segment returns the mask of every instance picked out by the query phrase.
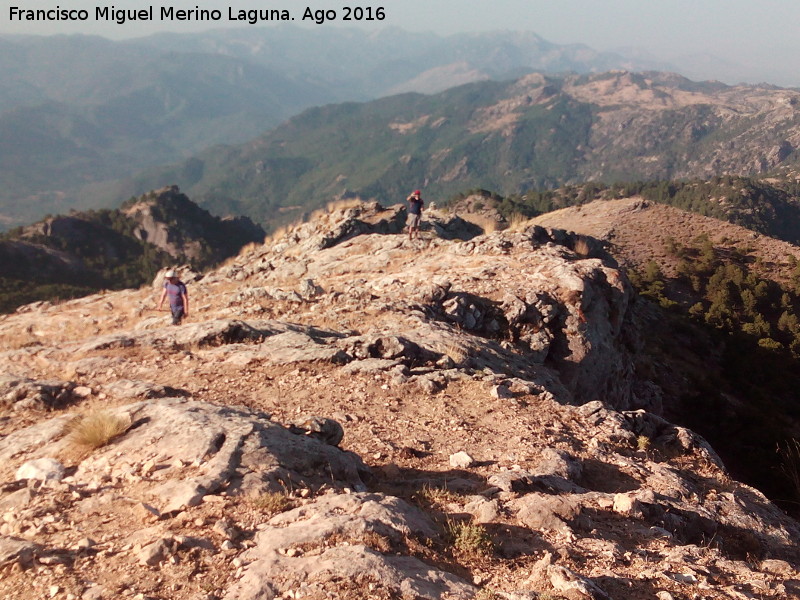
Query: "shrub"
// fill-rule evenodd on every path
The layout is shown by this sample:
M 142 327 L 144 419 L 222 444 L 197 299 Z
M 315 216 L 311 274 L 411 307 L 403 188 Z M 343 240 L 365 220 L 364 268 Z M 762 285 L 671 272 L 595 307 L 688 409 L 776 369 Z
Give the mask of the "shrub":
M 758 342 L 759 347 L 769 350 L 779 350 L 783 348 L 781 343 L 771 338 L 760 338 Z
M 116 415 L 107 411 L 100 410 L 87 413 L 74 419 L 68 423 L 66 429 L 70 442 L 76 445 L 92 449 L 96 449 L 105 445 L 128 430 L 131 424 L 129 418 Z
M 465 522 L 448 520 L 446 527 L 446 532 L 448 539 L 458 553 L 470 557 L 481 557 L 490 555 L 494 550 L 494 544 L 484 527 L 482 525 L 469 522 Z

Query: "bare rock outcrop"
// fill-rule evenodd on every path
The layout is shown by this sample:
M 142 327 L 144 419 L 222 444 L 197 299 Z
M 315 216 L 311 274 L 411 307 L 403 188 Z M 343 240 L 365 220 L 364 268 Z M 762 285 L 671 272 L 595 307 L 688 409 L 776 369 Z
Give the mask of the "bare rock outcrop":
M 38 381 L 23 377 L 4 376 L 0 375 L 0 403 L 18 410 L 27 408 L 50 409 L 65 407 L 77 397 L 75 393 L 76 384 L 72 382 L 52 381 Z
M 0 321 L 4 378 L 0 383 L 0 474 L 0 595 L 10 598 L 70 594 L 76 598 L 132 597 L 177 599 L 344 598 L 588 598 L 791 598 L 800 594 L 799 526 L 755 489 L 732 480 L 720 458 L 703 438 L 658 416 L 662 390 L 638 376 L 632 365 L 641 342 L 634 326 L 636 300 L 624 274 L 599 243 L 567 232 L 539 227 L 450 240 L 434 234 L 413 243 L 400 234 L 402 209 L 366 204 L 329 211 L 248 251 L 190 285 L 193 318 L 177 328 L 145 310 L 154 303 L 153 290 L 120 292 L 54 305 L 37 305 Z M 76 415 L 100 412 L 124 423 L 123 431 L 92 450 L 79 450 L 66 430 Z M 63 477 L 17 477 L 17 469 L 37 459 L 52 459 L 64 466 Z
M 126 419 L 130 424 L 129 430 L 111 445 L 97 451 L 82 461 L 71 477 L 75 485 L 84 486 L 103 479 L 130 480 L 140 485 L 140 493 L 163 514 L 198 505 L 205 496 L 225 491 L 249 494 L 282 490 L 294 485 L 309 487 L 332 483 L 356 489 L 366 489 L 361 477 L 369 472 L 359 458 L 308 436 L 294 434 L 265 415 L 234 408 L 223 408 L 184 399 L 165 399 L 128 405 L 109 411 L 112 416 Z M 45 429 L 38 426 L 34 429 L 46 433 L 33 438 L 29 429 L 20 430 L 0 440 L 0 455 L 21 447 L 20 440 L 37 440 L 14 454 L 16 460 L 36 456 L 50 456 L 62 452 L 66 442 L 57 426 Z
M 387 593 L 433 600 L 446 597 L 456 600 L 473 598 L 476 590 L 473 586 L 448 572 L 433 568 L 417 558 L 405 555 L 410 544 L 437 536 L 437 527 L 426 514 L 399 499 L 373 493 L 324 497 L 316 502 L 275 517 L 256 535 L 254 548 L 242 557 L 248 564 L 241 582 L 228 591 L 226 600 L 254 600 L 268 593 L 277 597 L 301 587 L 310 595 L 328 592 L 342 592 L 341 580 L 354 582 L 366 593 Z

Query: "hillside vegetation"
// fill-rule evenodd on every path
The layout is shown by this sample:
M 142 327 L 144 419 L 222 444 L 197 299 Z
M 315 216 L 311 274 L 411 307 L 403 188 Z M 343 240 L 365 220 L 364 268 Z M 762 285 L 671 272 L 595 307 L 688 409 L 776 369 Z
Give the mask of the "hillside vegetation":
M 557 77 L 534 74 L 514 81 L 473 83 L 430 96 L 407 94 L 361 104 L 340 104 L 311 109 L 248 144 L 211 149 L 186 162 L 143 175 L 128 183 L 120 195 L 176 182 L 208 209 L 234 211 L 264 223 L 287 222 L 333 199 L 354 196 L 390 203 L 404 199 L 410 189 L 424 188 L 428 200 L 441 200 L 469 188 L 483 188 L 508 196 L 592 181 L 607 185 L 620 181 L 673 181 L 692 178 L 704 181 L 720 176 L 758 176 L 795 170 L 800 92 L 765 86 L 727 86 L 713 82 L 696 83 L 672 74 L 612 72 L 596 75 Z
M 472 81 L 542 70 L 551 72 L 604 70 L 632 63 L 619 56 L 595 52 L 583 46 L 557 46 L 533 34 L 488 33 L 447 38 L 390 30 L 376 34 L 333 28 L 326 30 L 282 27 L 231 29 L 184 35 L 167 34 L 116 42 L 93 36 L 0 36 L 0 212 L 0 227 L 33 221 L 48 213 L 64 213 L 71 209 L 109 208 L 133 194 L 144 193 L 154 185 L 113 199 L 111 189 L 114 181 L 131 177 L 143 168 L 180 161 L 217 143 L 243 143 L 306 108 L 331 102 L 361 101 L 403 91 L 436 92 Z M 638 68 L 654 67 L 634 60 Z
M 563 228 L 603 239 L 614 256 L 625 266 L 642 297 L 650 301 L 647 317 L 640 322 L 648 342 L 636 368 L 678 401 L 664 411 L 671 419 L 696 429 L 712 442 L 736 476 L 755 484 L 793 512 L 800 497 L 789 474 L 795 463 L 795 440 L 800 438 L 800 413 L 797 400 L 800 368 L 797 319 L 800 309 L 798 257 L 800 253 L 797 246 L 721 221 L 638 198 L 601 200 L 544 214 L 531 221 L 540 225 Z
M 791 279 L 780 283 L 757 274 L 760 269 L 751 267 L 758 257 L 702 234 L 687 246 L 667 241 L 667 255 L 677 260 L 677 274 L 672 277 L 665 276 L 657 262 L 651 259 L 642 270 L 631 272 L 631 279 L 644 296 L 656 301 L 663 312 L 658 324 L 651 324 L 651 339 L 661 341 L 651 345 L 652 361 L 649 366 L 666 388 L 678 372 L 686 380 L 681 406 L 677 411 L 680 422 L 701 432 L 715 445 L 737 476 L 746 479 L 780 501 L 788 510 L 796 511 L 794 503 L 800 501 L 800 489 L 793 489 L 787 476 L 795 458 L 792 454 L 796 438 L 800 440 L 800 408 L 797 401 L 797 391 L 800 387 L 800 287 L 800 272 L 796 258 L 790 254 Z

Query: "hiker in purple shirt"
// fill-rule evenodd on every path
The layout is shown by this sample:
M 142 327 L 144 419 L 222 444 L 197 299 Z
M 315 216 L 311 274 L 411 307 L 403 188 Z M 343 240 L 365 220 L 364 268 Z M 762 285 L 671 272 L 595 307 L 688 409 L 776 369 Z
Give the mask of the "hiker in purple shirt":
M 189 306 L 187 289 L 184 283 L 180 281 L 175 270 L 168 270 L 165 274 L 164 288 L 158 306 L 158 310 L 161 310 L 165 299 L 169 296 L 169 302 L 172 315 L 172 321 L 173 325 L 178 325 L 184 317 L 188 317 L 189 313 Z

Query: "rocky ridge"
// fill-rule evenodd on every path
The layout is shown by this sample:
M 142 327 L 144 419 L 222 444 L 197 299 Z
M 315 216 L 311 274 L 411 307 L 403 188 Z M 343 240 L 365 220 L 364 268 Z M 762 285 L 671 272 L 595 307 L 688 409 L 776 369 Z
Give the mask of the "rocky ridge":
M 247 243 L 260 243 L 266 235 L 265 231 L 246 217 L 214 217 L 193 203 L 174 185 L 155 190 L 126 204 L 120 211 L 136 223 L 133 234 L 138 239 L 152 244 L 178 260 L 187 260 L 197 264 L 216 262 L 235 254 Z
M 543 227 L 481 235 L 442 214 L 430 213 L 422 241 L 410 242 L 401 234 L 405 210 L 361 204 L 332 210 L 244 252 L 190 286 L 191 320 L 176 328 L 151 311 L 159 290 L 150 288 L 102 294 L 56 305 L 38 302 L 0 319 L 0 480 L 0 592 L 4 597 L 101 598 L 564 598 L 670 599 L 787 598 L 800 594 L 796 543 L 800 528 L 756 490 L 730 479 L 716 453 L 702 438 L 661 418 L 662 391 L 636 377 L 631 364 L 643 341 L 637 333 L 638 303 L 624 274 L 596 240 Z M 76 443 L 75 424 L 99 411 L 121 427 L 108 444 L 88 451 Z

